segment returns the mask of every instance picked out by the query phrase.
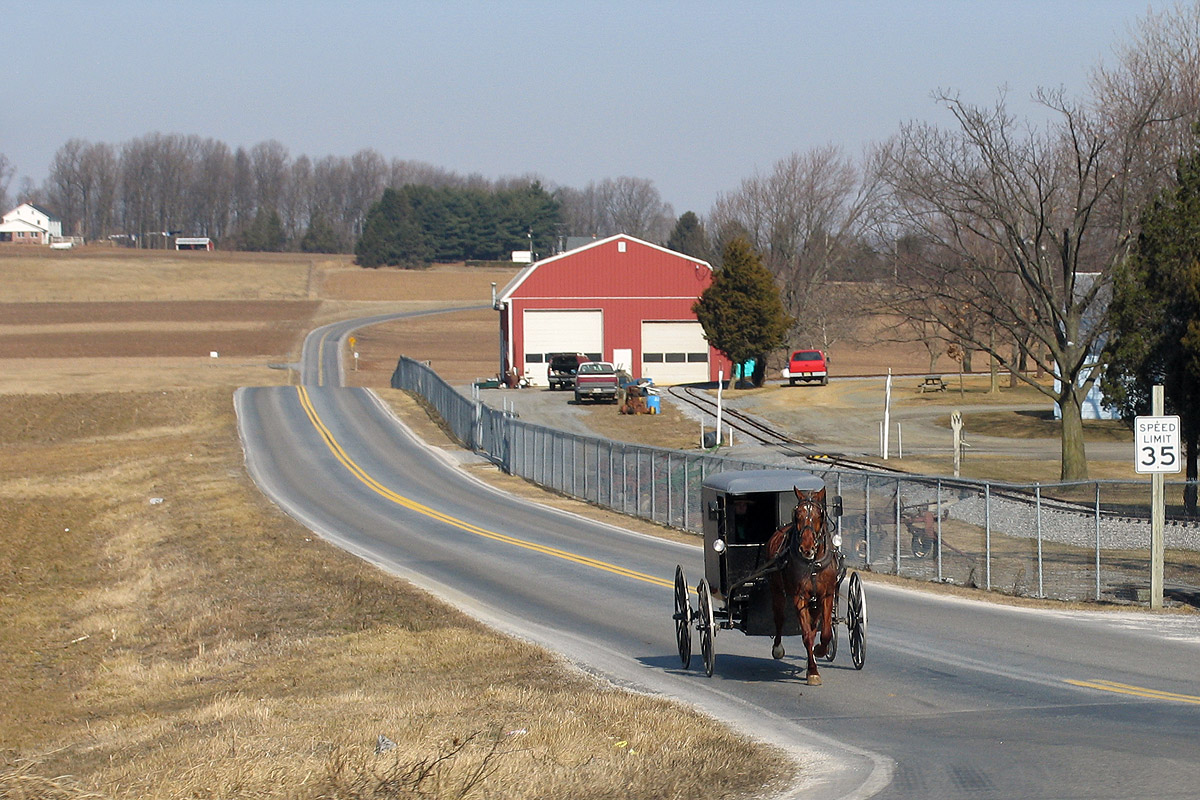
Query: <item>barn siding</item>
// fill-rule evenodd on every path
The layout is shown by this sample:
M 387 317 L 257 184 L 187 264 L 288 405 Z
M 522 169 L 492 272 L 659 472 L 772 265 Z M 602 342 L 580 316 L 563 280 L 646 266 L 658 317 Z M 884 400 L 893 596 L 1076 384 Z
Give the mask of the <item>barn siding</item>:
M 612 361 L 614 349 L 632 349 L 634 377 L 641 377 L 641 322 L 646 321 L 696 321 L 692 305 L 711 282 L 711 267 L 706 263 L 627 236 L 618 236 L 533 264 L 502 292 L 501 332 L 509 344 L 502 369 L 523 364 L 524 344 L 522 321 L 525 310 L 603 309 L 604 358 Z M 719 368 L 729 375 L 729 362 L 710 347 L 709 380 L 716 380 Z

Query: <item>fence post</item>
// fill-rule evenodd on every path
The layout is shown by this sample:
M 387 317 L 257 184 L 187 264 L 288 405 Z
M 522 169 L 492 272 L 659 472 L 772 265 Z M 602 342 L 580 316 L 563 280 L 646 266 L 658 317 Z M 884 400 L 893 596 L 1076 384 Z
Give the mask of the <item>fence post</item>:
M 985 589 L 991 591 L 991 561 L 990 520 L 990 483 L 985 483 L 985 573 L 986 577 L 985 582 Z
M 1095 534 L 1095 601 L 1101 600 L 1101 532 L 1100 515 L 1101 511 L 1100 498 L 1100 483 L 1097 481 L 1095 485 L 1095 507 L 1094 512 Z
M 871 548 L 870 539 L 871 529 L 870 490 L 870 475 L 866 475 L 864 483 L 864 518 L 865 524 L 864 531 L 865 553 L 864 551 L 865 563 L 871 565 Z
M 942 540 L 942 482 L 940 478 L 937 481 L 936 495 L 937 531 L 936 555 L 937 561 L 937 579 L 939 583 L 943 582 Z
M 902 502 L 901 497 L 901 480 L 896 478 L 895 491 L 895 537 L 894 560 L 894 575 L 900 575 L 900 551 Z
M 1040 482 L 1035 484 L 1036 513 L 1037 549 L 1038 589 L 1038 598 L 1044 598 L 1043 565 L 1043 542 L 1041 492 Z

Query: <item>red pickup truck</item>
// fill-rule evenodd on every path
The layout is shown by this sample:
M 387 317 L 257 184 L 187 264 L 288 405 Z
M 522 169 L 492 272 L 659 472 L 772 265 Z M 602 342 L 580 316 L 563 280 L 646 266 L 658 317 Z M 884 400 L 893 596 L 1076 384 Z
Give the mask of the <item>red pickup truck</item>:
M 827 358 L 823 351 L 812 349 L 798 350 L 792 352 L 788 366 L 783 372 L 783 376 L 789 380 L 789 384 L 794 386 L 798 380 L 809 381 L 817 381 L 822 385 L 827 385 L 828 379 Z

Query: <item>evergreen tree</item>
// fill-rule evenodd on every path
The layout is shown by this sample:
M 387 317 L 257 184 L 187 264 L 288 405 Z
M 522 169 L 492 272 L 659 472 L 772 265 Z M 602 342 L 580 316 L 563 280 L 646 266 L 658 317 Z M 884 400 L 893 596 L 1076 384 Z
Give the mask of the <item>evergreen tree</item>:
M 1100 387 L 1126 420 L 1150 413 L 1151 387 L 1162 383 L 1167 413 L 1179 414 L 1186 469 L 1185 505 L 1191 515 L 1197 512 L 1196 480 L 1200 438 L 1200 125 L 1196 126 L 1197 148 L 1179 162 L 1176 184 L 1163 191 L 1141 215 L 1141 230 L 1134 255 L 1116 271 L 1109 315 L 1112 333 L 1103 355 L 1105 365 Z
M 747 239 L 739 236 L 730 240 L 723 251 L 723 268 L 715 274 L 712 283 L 702 294 L 693 307 L 709 342 L 737 365 L 751 358 L 764 362 L 766 354 L 783 346 L 793 321 L 785 312 L 778 287 Z M 761 385 L 761 370 L 756 377 Z
M 345 252 L 343 242 L 335 229 L 323 215 L 316 215 L 311 219 L 309 227 L 302 238 L 300 244 L 301 251 L 308 253 L 340 253 Z
M 385 190 L 380 201 L 371 207 L 364 223 L 363 233 L 355 247 L 356 262 L 365 267 L 400 266 L 408 268 L 427 265 L 432 261 L 433 253 L 426 240 L 408 193 L 402 193 L 390 188 Z
M 264 252 L 277 252 L 282 251 L 286 239 L 281 219 L 277 211 L 259 208 L 250 227 L 244 231 L 241 237 L 241 250 Z
M 695 213 L 690 210 L 680 216 L 667 242 L 667 248 L 706 261 L 710 261 L 709 248 L 706 231 L 703 224 Z

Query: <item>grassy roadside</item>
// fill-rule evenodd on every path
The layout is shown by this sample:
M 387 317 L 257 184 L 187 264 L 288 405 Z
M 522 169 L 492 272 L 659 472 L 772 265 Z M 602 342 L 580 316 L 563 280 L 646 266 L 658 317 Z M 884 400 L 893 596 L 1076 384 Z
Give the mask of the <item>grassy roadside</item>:
M 382 797 L 386 796 L 625 797 L 749 796 L 789 779 L 786 762 L 770 749 L 749 744 L 703 716 L 657 699 L 618 691 L 574 672 L 543 651 L 501 636 L 311 535 L 263 499 L 243 471 L 228 388 L 185 391 L 0 397 L 0 525 L 5 537 L 0 556 L 0 687 L 7 707 L 0 719 L 0 796 L 205 797 Z M 380 734 L 397 745 L 377 755 Z

